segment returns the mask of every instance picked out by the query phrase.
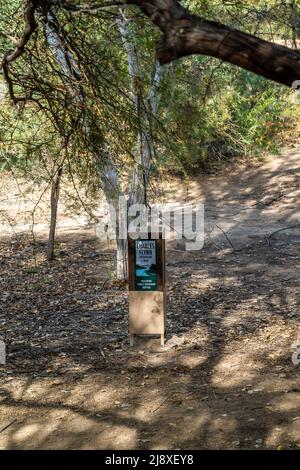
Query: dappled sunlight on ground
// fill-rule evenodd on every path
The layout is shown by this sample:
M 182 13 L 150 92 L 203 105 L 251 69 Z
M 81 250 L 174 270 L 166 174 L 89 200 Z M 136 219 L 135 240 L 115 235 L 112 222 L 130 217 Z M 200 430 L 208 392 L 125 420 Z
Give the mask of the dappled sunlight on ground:
M 45 239 L 42 235 L 34 244 L 25 237 L 1 239 L 0 320 L 7 345 L 7 366 L 0 366 L 0 449 L 109 449 L 144 448 L 148 449 L 235 448 L 300 448 L 300 405 L 299 366 L 293 365 L 291 344 L 300 337 L 299 314 L 300 237 L 297 229 L 285 230 L 269 238 L 265 235 L 283 228 L 299 216 L 299 206 L 296 202 L 299 154 L 292 154 L 289 165 L 284 157 L 252 167 L 241 174 L 236 168 L 226 182 L 223 176 L 193 182 L 189 192 L 184 187 L 178 196 L 201 195 L 207 206 L 207 223 L 232 227 L 226 234 L 216 228 L 206 240 L 205 248 L 200 252 L 183 252 L 176 242 L 168 243 L 167 262 L 168 286 L 168 333 L 165 348 L 161 348 L 158 338 L 137 338 L 133 348 L 129 347 L 127 290 L 111 278 L 114 257 L 101 247 L 90 229 L 70 234 L 60 233 L 56 261 L 49 265 L 45 260 Z M 282 187 L 278 190 L 276 183 L 280 177 Z

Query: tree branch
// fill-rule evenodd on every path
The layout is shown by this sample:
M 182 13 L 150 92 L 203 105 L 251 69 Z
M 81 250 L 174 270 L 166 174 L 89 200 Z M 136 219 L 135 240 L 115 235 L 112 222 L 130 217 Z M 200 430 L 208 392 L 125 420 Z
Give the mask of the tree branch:
M 19 39 L 15 40 L 15 49 L 7 53 L 4 57 L 1 64 L 4 78 L 7 82 L 10 95 L 11 98 L 15 104 L 19 101 L 23 101 L 27 98 L 17 98 L 14 94 L 13 83 L 10 77 L 9 71 L 9 67 L 11 63 L 15 61 L 18 57 L 22 55 L 24 51 L 26 46 L 37 27 L 37 24 L 35 20 L 35 13 L 38 6 L 41 0 L 25 0 L 24 3 L 25 6 L 24 11 L 25 23 L 25 27 L 22 34 Z
M 216 22 L 208 21 L 198 16 L 192 14 L 176 0 L 128 0 L 127 3 L 138 6 L 160 30 L 163 34 L 157 46 L 157 57 L 161 64 L 166 64 L 178 58 L 195 54 L 208 55 L 230 63 L 287 86 L 292 86 L 295 81 L 300 80 L 300 52 L 283 46 L 266 41 L 257 37 L 226 26 Z

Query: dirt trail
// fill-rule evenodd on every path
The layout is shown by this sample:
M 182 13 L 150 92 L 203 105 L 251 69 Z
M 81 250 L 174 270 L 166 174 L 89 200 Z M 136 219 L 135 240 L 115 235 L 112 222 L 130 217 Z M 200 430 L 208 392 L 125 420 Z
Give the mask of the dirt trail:
M 300 166 L 300 148 L 261 163 L 233 168 L 221 174 L 193 181 L 186 185 L 170 187 L 169 195 L 178 201 L 204 201 L 206 213 L 206 242 L 203 251 L 186 253 L 179 242 L 170 243 L 167 258 L 168 282 L 168 340 L 164 349 L 160 349 L 158 339 L 138 339 L 134 347 L 129 347 L 127 335 L 127 295 L 125 287 L 109 280 L 113 263 L 110 254 L 100 250 L 92 228 L 83 226 L 82 220 L 66 228 L 63 216 L 58 260 L 50 267 L 45 261 L 43 240 L 33 245 L 24 238 L 3 238 L 0 242 L 1 255 L 0 294 L 0 326 L 7 345 L 7 365 L 0 368 L 0 449 L 115 449 L 268 448 L 300 448 L 300 366 L 292 363 L 292 343 L 300 338 L 299 317 L 300 230 L 299 226 Z M 10 202 L 6 200 L 6 209 L 9 213 Z

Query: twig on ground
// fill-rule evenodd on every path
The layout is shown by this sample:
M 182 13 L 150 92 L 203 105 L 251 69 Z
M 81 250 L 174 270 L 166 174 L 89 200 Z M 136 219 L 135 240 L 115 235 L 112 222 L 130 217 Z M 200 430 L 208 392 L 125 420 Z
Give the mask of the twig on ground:
M 107 278 L 106 278 L 102 284 L 101 288 L 102 286 L 102 290 L 103 289 L 107 283 L 108 282 L 110 281 L 110 277 L 109 277 Z
M 267 241 L 268 240 L 274 236 L 275 235 L 281 232 L 292 229 L 300 227 L 300 223 L 293 225 L 282 228 L 277 230 L 273 232 L 269 235 L 266 236 Z
M 167 396 L 160 404 L 157 408 L 153 409 L 152 412 L 153 413 L 157 411 L 170 399 L 175 395 L 180 393 L 182 392 L 173 392 Z
M 176 395 L 185 393 L 185 395 L 188 395 L 194 392 L 191 391 L 186 393 L 182 391 L 176 391 L 178 392 L 173 392 L 166 397 L 160 404 L 157 408 L 153 409 L 152 412 L 153 413 L 157 411 L 170 399 L 174 396 Z

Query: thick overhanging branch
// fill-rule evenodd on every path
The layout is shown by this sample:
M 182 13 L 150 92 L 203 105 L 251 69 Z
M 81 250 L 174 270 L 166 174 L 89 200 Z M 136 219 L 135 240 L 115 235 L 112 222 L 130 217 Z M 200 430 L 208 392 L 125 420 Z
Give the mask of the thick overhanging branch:
M 14 103 L 16 103 L 19 101 L 24 101 L 28 98 L 17 98 L 14 94 L 13 83 L 9 73 L 9 68 L 10 64 L 23 54 L 24 50 L 32 35 L 36 31 L 37 25 L 35 18 L 35 14 L 38 7 L 42 0 L 24 0 L 24 8 L 25 26 L 20 38 L 14 41 L 15 42 L 15 46 L 14 50 L 7 53 L 4 57 L 1 64 L 4 78 L 8 85 L 10 96 Z
M 254 36 L 215 22 L 208 21 L 198 16 L 192 14 L 176 0 L 128 0 L 127 3 L 138 6 L 160 30 L 163 34 L 157 46 L 157 57 L 161 64 L 166 64 L 178 58 L 195 54 L 211 56 L 233 64 L 284 85 L 292 86 L 295 81 L 300 80 L 300 52 L 291 49 L 283 46 L 266 41 Z
M 181 57 L 195 54 L 211 56 L 232 64 L 279 83 L 290 86 L 300 78 L 300 52 L 259 38 L 232 28 L 217 22 L 208 21 L 190 12 L 176 0 L 135 0 L 93 2 L 73 5 L 71 0 L 55 0 L 69 10 L 85 11 L 112 6 L 117 6 L 123 3 L 129 5 L 135 5 L 161 30 L 162 36 L 157 45 L 157 58 L 161 64 L 166 64 Z

